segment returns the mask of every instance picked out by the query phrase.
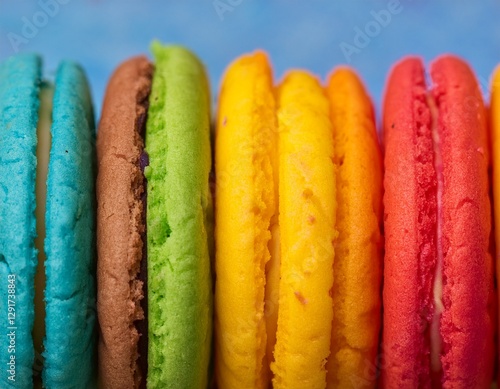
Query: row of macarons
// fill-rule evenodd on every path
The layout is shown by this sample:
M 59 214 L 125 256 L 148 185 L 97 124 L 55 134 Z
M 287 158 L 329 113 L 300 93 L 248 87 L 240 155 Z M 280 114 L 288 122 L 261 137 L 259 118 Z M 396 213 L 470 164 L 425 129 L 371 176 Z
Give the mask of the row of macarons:
M 500 248 L 500 207 L 495 201 L 500 195 L 500 71 L 493 77 L 492 100 L 487 108 L 471 67 L 462 59 L 447 54 L 431 63 L 428 76 L 421 58 L 405 57 L 390 70 L 385 93 L 381 128 L 377 128 L 372 102 L 355 70 L 345 67 L 335 68 L 324 85 L 308 71 L 292 70 L 277 84 L 267 55 L 261 51 L 241 56 L 228 66 L 218 96 L 215 119 L 211 117 L 211 95 L 204 65 L 186 48 L 153 43 L 153 61 L 139 55 L 120 64 L 109 81 L 97 130 L 86 76 L 79 65 L 63 61 L 52 84 L 44 80 L 38 55 L 17 55 L 0 63 L 0 286 L 1 292 L 0 387 L 24 388 L 43 385 L 48 388 L 309 388 L 488 388 L 495 379 L 498 333 L 495 238 Z

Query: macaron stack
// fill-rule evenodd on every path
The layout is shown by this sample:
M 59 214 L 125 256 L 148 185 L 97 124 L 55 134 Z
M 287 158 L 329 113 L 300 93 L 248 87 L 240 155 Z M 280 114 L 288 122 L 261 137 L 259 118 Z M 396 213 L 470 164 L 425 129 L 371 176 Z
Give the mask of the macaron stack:
M 278 87 L 274 87 L 269 63 L 265 55 L 259 52 L 239 58 L 228 69 L 221 88 L 216 133 L 216 212 L 215 371 L 218 388 L 268 388 L 272 382 L 274 388 L 311 388 L 346 385 L 352 377 L 364 380 L 364 361 L 375 363 L 380 325 L 381 238 L 380 230 L 382 170 L 371 105 L 356 75 L 346 68 L 332 73 L 327 89 L 323 88 L 315 77 L 303 71 L 291 71 Z
M 204 65 L 189 49 L 153 43 L 153 62 L 139 55 L 118 66 L 108 84 L 96 137 L 89 89 L 82 68 L 70 62 L 61 63 L 53 84 L 42 80 L 40 59 L 33 55 L 18 55 L 0 64 L 0 261 L 2 333 L 0 340 L 0 388 L 210 388 L 229 389 L 252 388 L 489 388 L 498 369 L 498 325 L 496 280 L 500 274 L 492 255 L 500 255 L 500 190 L 500 68 L 494 74 L 489 112 L 471 68 L 461 59 L 446 54 L 431 63 L 428 82 L 421 59 L 408 56 L 389 72 L 379 133 L 370 99 L 358 75 L 348 67 L 335 68 L 324 83 L 307 71 L 292 70 L 276 83 L 267 54 L 260 51 L 237 58 L 226 70 L 218 96 L 215 119 L 211 120 L 210 91 Z

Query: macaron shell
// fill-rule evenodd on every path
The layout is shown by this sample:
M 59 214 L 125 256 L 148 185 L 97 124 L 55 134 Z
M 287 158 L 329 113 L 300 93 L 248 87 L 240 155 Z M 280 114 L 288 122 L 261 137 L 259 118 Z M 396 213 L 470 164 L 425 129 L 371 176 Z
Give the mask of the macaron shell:
M 2 369 L 0 376 L 0 384 L 1 388 L 20 387 L 29 387 L 33 386 L 32 369 L 34 358 L 33 340 L 31 334 L 34 317 L 34 276 L 37 264 L 37 252 L 34 246 L 34 240 L 36 235 L 35 204 L 36 146 L 36 130 L 38 121 L 40 72 L 41 62 L 38 56 L 30 55 L 19 55 L 10 58 L 0 64 L 0 256 L 0 265 L 1 293 L 0 312 L 4 323 L 0 340 L 0 362 Z M 8 363 L 15 356 L 15 382 L 9 380 Z M 15 301 L 14 310 L 9 316 L 8 301 Z M 15 353 L 9 352 L 12 330 Z
M 305 72 L 293 71 L 285 78 L 277 91 L 279 134 L 279 220 L 281 240 L 281 277 L 279 287 L 278 327 L 274 355 L 275 360 L 270 366 L 274 374 L 273 385 L 275 389 L 285 388 L 289 389 L 322 388 L 326 386 L 326 360 L 330 353 L 333 307 L 331 293 L 333 282 L 334 241 L 337 236 L 335 225 L 336 201 L 333 138 L 328 101 L 317 79 Z
M 46 227 L 45 251 L 47 256 L 45 301 L 46 305 L 46 335 L 44 341 L 44 352 L 45 364 L 42 377 L 44 387 L 89 388 L 95 383 L 95 243 L 95 199 L 94 195 L 95 165 L 95 127 L 90 93 L 84 73 L 80 67 L 70 62 L 62 62 L 57 71 L 53 107 L 52 137 L 47 185 Z
M 209 177 L 211 158 L 209 133 L 210 119 L 209 88 L 204 68 L 197 58 L 190 52 L 183 48 L 175 46 L 164 47 L 154 42 L 152 49 L 155 59 L 155 65 L 146 130 L 146 150 L 149 155 L 150 164 L 145 171 L 148 185 L 147 196 L 148 314 L 149 327 L 148 388 L 204 388 L 208 385 L 212 334 L 212 291 L 209 255 L 212 201 L 209 189 Z
M 268 388 L 270 383 L 269 362 L 266 352 L 267 343 L 265 302 L 266 264 L 270 263 L 269 243 L 271 239 L 270 227 L 272 218 L 277 214 L 277 201 L 274 185 L 277 179 L 274 167 L 276 163 L 277 129 L 271 70 L 266 55 L 260 52 L 240 58 L 230 65 L 223 80 L 219 102 L 216 139 L 216 230 L 216 276 L 215 307 L 216 351 L 215 370 L 218 389 L 245 388 Z
M 333 128 L 336 172 L 337 202 L 336 227 L 339 233 L 335 242 L 334 283 L 332 292 L 334 313 L 332 328 L 331 352 L 327 364 L 327 388 L 375 388 L 377 381 L 377 356 L 381 323 L 382 238 L 381 234 L 382 214 L 382 159 L 376 131 L 372 106 L 364 88 L 356 74 L 348 68 L 340 68 L 333 73 L 329 79 L 327 91 L 331 107 L 331 116 Z
M 99 375 L 103 386 L 110 389 L 133 388 L 146 380 L 146 372 L 138 370 L 137 361 L 140 352 L 138 345 L 140 335 L 136 326 L 138 320 L 144 320 L 144 313 L 140 304 L 146 296 L 143 283 L 138 277 L 143 256 L 145 226 L 143 197 L 145 196 L 145 181 L 140 166 L 140 158 L 145 144 L 139 131 L 144 130 L 153 69 L 153 65 L 144 57 L 135 57 L 121 64 L 111 78 L 107 88 L 97 139 L 97 155 L 99 167 L 96 190 L 98 206 L 97 211 L 97 244 L 98 258 L 97 271 L 98 293 L 97 306 L 100 326 L 99 351 Z M 147 332 L 140 336 L 147 337 Z
M 472 72 L 466 63 L 455 57 L 445 55 L 431 65 L 431 74 L 434 84 L 432 92 L 439 110 L 438 127 L 443 164 L 444 187 L 442 197 L 443 221 L 443 299 L 444 309 L 440 324 L 443 343 L 443 387 L 489 388 L 492 379 L 494 350 L 493 323 L 494 292 L 493 287 L 493 263 L 490 250 L 491 222 L 488 169 L 490 165 L 489 148 L 487 136 L 487 115 L 478 85 Z
M 432 291 L 434 272 L 437 260 L 436 245 L 437 181 L 433 161 L 432 126 L 431 114 L 426 102 L 426 90 L 423 64 L 418 58 L 407 58 L 396 65 L 391 72 L 385 97 L 383 125 L 385 150 L 384 200 L 384 228 L 385 240 L 383 310 L 383 332 L 382 347 L 384 367 L 381 371 L 383 388 L 417 387 L 430 388 L 429 328 L 433 310 Z

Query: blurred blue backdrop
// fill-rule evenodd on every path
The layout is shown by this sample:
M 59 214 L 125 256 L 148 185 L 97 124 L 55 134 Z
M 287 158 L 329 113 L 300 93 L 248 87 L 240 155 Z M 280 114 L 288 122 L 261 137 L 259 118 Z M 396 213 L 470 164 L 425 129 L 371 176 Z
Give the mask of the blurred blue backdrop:
M 486 90 L 491 72 L 500 60 L 500 0 L 445 0 L 441 1 L 407 0 L 340 1 L 318 0 L 194 0 L 173 1 L 145 0 L 0 0 L 0 60 L 18 52 L 38 52 L 44 56 L 46 73 L 50 78 L 61 59 L 68 58 L 80 62 L 89 74 L 98 113 L 107 81 L 115 67 L 127 57 L 141 53 L 148 53 L 150 41 L 155 37 L 164 42 L 179 43 L 188 46 L 200 56 L 208 68 L 215 98 L 225 66 L 240 54 L 262 48 L 270 53 L 277 80 L 290 68 L 306 68 L 324 79 L 336 65 L 347 63 L 356 68 L 365 81 L 376 105 L 380 107 L 386 75 L 394 61 L 407 54 L 418 54 L 427 61 L 444 52 L 451 52 L 465 57 L 474 67 L 482 85 Z

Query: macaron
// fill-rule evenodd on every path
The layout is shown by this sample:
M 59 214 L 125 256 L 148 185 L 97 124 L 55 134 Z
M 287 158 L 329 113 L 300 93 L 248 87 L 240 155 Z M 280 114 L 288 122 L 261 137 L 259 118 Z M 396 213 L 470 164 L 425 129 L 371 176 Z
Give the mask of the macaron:
M 326 90 L 312 74 L 298 70 L 290 71 L 278 87 L 274 86 L 270 64 L 265 53 L 257 52 L 239 58 L 229 66 L 223 81 L 219 101 L 216 134 L 216 196 L 215 375 L 218 388 L 315 388 L 338 387 L 340 382 L 363 379 L 366 360 L 375 365 L 380 323 L 381 241 L 381 156 L 376 136 L 371 105 L 356 75 L 349 69 L 337 70 L 331 77 Z M 352 245 L 360 242 L 366 246 L 349 251 Z M 360 151 L 366 152 L 358 166 L 356 162 Z M 368 384 L 374 386 L 377 381 L 374 376 Z M 352 290 L 345 290 L 350 284 L 357 284 Z M 352 303 L 357 299 L 363 301 L 355 307 Z
M 3 372 L 0 376 L 1 388 L 25 388 L 39 386 L 54 388 L 88 388 L 95 384 L 95 221 L 94 181 L 95 177 L 94 119 L 89 88 L 82 68 L 71 62 L 61 62 L 53 84 L 42 80 L 41 59 L 35 55 L 17 55 L 0 64 L 0 190 L 0 277 L 3 281 L 0 308 L 3 323 L 0 341 L 0 360 Z
M 209 88 L 204 68 L 194 54 L 179 46 L 163 46 L 156 41 L 152 46 L 154 64 L 144 57 L 133 58 L 120 65 L 111 78 L 106 92 L 97 139 L 98 166 L 97 189 L 98 314 L 100 330 L 99 348 L 99 372 L 102 388 L 203 388 L 208 386 L 212 331 L 212 288 L 210 260 L 212 227 L 212 201 L 209 185 L 209 174 L 211 169 Z
M 424 66 L 420 58 L 405 58 L 394 67 L 389 78 L 385 96 L 383 126 L 385 150 L 384 206 L 385 251 L 383 305 L 382 388 L 420 387 L 425 388 L 489 388 L 492 380 L 494 351 L 494 310 L 493 263 L 490 246 L 492 230 L 488 171 L 490 164 L 486 111 L 477 82 L 469 66 L 457 57 L 446 55 L 435 60 L 430 67 L 430 87 L 426 82 Z

